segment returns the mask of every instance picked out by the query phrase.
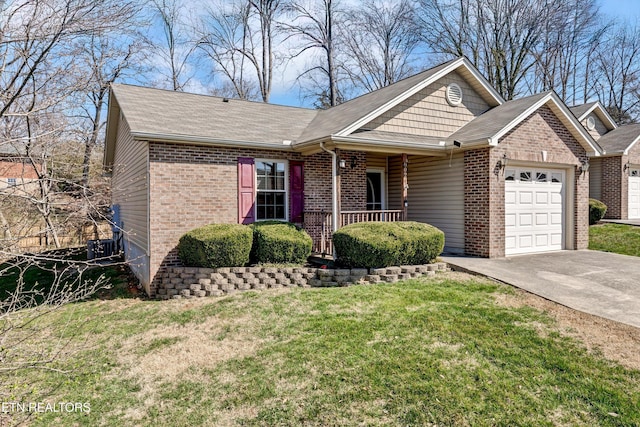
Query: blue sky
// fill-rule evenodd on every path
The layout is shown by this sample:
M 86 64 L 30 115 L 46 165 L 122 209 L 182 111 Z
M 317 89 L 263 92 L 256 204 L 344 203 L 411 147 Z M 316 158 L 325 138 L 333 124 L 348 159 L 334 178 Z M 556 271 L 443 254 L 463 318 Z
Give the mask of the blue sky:
M 634 18 L 640 16 L 640 0 L 601 0 L 601 9 L 603 12 L 615 17 L 626 18 Z

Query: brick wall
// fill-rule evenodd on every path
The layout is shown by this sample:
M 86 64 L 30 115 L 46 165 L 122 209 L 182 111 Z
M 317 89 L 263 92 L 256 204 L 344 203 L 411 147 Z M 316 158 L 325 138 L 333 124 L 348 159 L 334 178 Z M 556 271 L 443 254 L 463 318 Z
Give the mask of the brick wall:
M 491 187 L 490 158 L 490 147 L 473 150 L 467 150 L 464 154 L 464 177 L 465 193 L 464 200 L 465 240 L 465 254 L 474 256 L 490 257 L 491 215 L 490 191 Z
M 366 210 L 366 189 L 367 191 L 366 171 L 367 165 L 365 152 L 345 151 L 340 151 L 339 158 L 344 159 L 346 163 L 346 167 L 340 169 L 341 179 L 341 210 Z M 355 160 L 355 167 L 351 168 L 352 160 Z
M 607 211 L 604 218 L 609 219 L 628 219 L 628 187 L 629 183 L 628 170 L 624 170 L 627 164 L 636 166 L 640 164 L 640 144 L 635 144 L 627 155 L 604 157 L 601 159 L 602 165 L 601 200 L 607 207 Z
M 237 223 L 237 157 L 247 157 L 304 161 L 305 187 L 305 210 L 331 210 L 331 156 L 325 152 L 304 157 L 297 153 L 273 150 L 235 149 L 152 142 L 149 144 L 150 216 L 150 245 L 151 249 L 150 270 L 152 279 L 169 266 L 180 266 L 176 248 L 179 238 L 187 231 L 211 223 Z M 343 152 L 350 160 L 352 155 L 357 157 L 357 167 L 343 169 L 342 189 L 344 209 L 364 209 L 366 205 L 366 162 L 364 153 Z M 148 292 L 153 295 L 158 284 L 157 278 L 153 280 Z
M 320 167 L 306 167 L 318 162 L 322 163 L 328 154 L 313 156 L 303 159 L 299 154 L 269 150 L 234 149 L 215 147 L 206 147 L 153 142 L 149 144 L 150 214 L 150 245 L 151 251 L 150 270 L 152 281 L 149 293 L 153 295 L 158 283 L 156 275 L 162 268 L 179 265 L 176 246 L 180 237 L 187 231 L 211 223 L 236 223 L 238 214 L 237 195 L 237 157 L 248 157 L 270 159 L 305 160 L 305 182 L 315 183 L 310 189 L 305 188 L 305 205 L 320 206 L 327 199 L 325 187 L 329 185 Z
M 548 107 L 544 106 L 517 126 L 501 139 L 497 147 L 465 151 L 465 252 L 470 255 L 489 257 L 504 257 L 505 249 L 504 171 L 497 166 L 504 154 L 513 162 L 539 163 L 541 168 L 550 163 L 549 168 L 563 168 L 569 171 L 576 169 L 588 156 L 583 148 Z M 588 247 L 588 174 L 568 173 L 566 177 L 575 176 L 575 197 L 573 201 L 574 209 L 574 249 L 582 249 Z M 543 162 L 542 150 L 547 151 L 547 161 Z
M 602 184 L 601 200 L 607 207 L 607 211 L 604 218 L 611 219 L 620 219 L 627 218 L 628 214 L 628 178 L 624 169 L 626 162 L 626 156 L 616 156 L 612 157 L 605 157 L 601 159 L 602 169 Z

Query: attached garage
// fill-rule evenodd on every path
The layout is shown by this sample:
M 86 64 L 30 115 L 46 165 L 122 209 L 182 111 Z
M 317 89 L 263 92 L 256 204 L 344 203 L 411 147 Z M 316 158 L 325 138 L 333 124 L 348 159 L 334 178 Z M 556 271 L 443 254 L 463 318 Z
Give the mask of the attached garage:
M 505 254 L 509 255 L 557 250 L 564 249 L 565 211 L 565 186 L 566 178 L 564 170 L 530 167 L 510 168 L 505 171 Z
M 640 169 L 631 169 L 629 175 L 629 193 L 628 202 L 629 200 L 628 215 L 629 219 L 640 219 Z

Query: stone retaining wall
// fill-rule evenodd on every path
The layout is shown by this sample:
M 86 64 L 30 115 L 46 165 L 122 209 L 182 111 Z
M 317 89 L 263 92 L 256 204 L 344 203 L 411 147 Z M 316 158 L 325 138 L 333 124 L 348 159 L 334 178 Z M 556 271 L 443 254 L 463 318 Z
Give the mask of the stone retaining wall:
M 240 267 L 212 269 L 191 267 L 172 267 L 162 274 L 160 285 L 157 291 L 157 297 L 161 299 L 202 297 L 211 296 L 220 296 L 250 289 L 258 290 L 288 287 L 325 287 L 348 286 L 356 284 L 391 283 L 406 279 L 431 275 L 435 275 L 436 271 L 444 271 L 448 268 L 445 262 L 425 265 L 392 267 L 372 269 L 333 269 L 311 268 Z

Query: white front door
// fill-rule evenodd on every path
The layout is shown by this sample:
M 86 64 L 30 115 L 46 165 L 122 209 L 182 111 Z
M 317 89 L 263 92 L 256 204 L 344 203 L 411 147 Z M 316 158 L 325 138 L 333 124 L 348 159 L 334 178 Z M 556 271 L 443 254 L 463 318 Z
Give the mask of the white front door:
M 565 174 L 564 170 L 542 169 L 531 167 L 519 167 L 505 169 L 505 255 L 560 250 L 564 248 L 564 238 Z
M 629 203 L 628 210 L 628 219 L 640 219 L 640 169 L 630 169 L 629 180 L 629 192 L 628 199 Z

